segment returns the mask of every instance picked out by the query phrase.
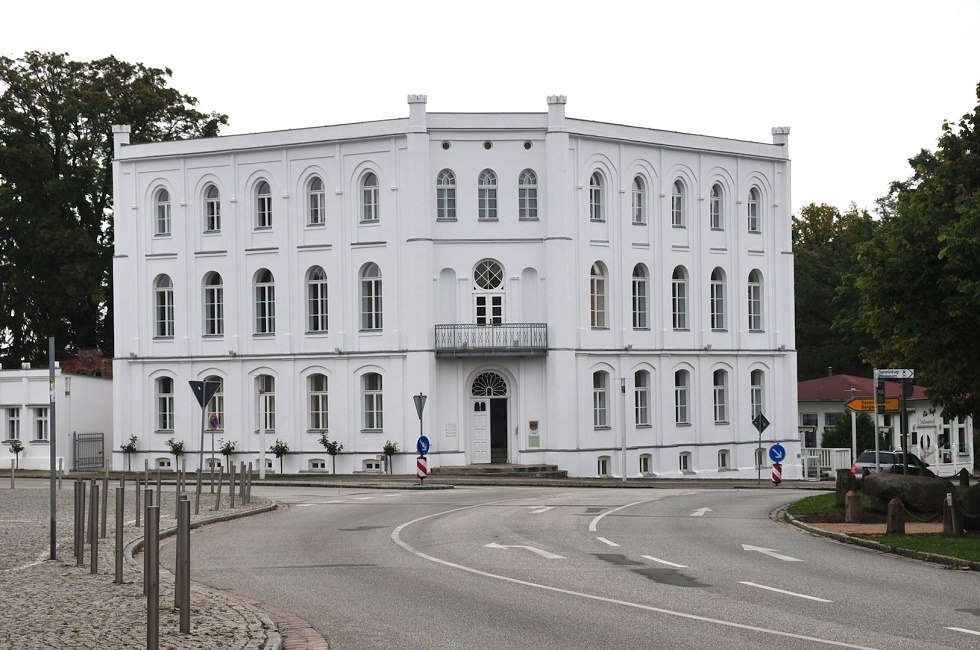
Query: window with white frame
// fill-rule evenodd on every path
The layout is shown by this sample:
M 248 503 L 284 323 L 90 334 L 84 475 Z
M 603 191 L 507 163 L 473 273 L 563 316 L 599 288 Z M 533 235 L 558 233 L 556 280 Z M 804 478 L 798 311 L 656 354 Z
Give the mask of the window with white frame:
M 314 472 L 326 472 L 326 463 L 324 459 L 309 459 L 309 471 Z
M 606 273 L 605 266 L 600 262 L 596 262 L 591 266 L 590 277 L 590 320 L 592 329 L 603 329 L 607 327 L 606 310 Z
M 444 169 L 437 175 L 436 186 L 436 196 L 437 220 L 442 221 L 456 221 L 456 178 L 454 172 L 449 169 Z
M 255 302 L 255 326 L 254 333 L 258 335 L 275 334 L 275 287 L 273 274 L 267 269 L 261 269 L 256 275 L 254 290 Z
M 504 323 L 504 297 L 503 284 L 504 272 L 502 267 L 496 260 L 484 259 L 477 263 L 473 270 L 474 308 L 475 322 L 479 325 L 498 325 Z
M 256 212 L 255 229 L 268 229 L 272 227 L 272 197 L 270 185 L 267 181 L 263 180 L 256 185 L 255 192 L 255 208 Z
M 489 169 L 485 169 L 478 175 L 478 219 L 481 221 L 492 221 L 497 219 L 497 178 L 495 172 Z
M 689 406 L 690 402 L 690 373 L 686 370 L 679 370 L 674 373 L 675 424 L 679 424 L 683 425 L 690 424 Z
M 313 373 L 308 378 L 308 393 L 309 399 L 308 426 L 310 431 L 328 431 L 328 377 L 321 373 Z
M 380 221 L 380 189 L 378 177 L 374 172 L 366 172 L 361 179 L 361 219 L 362 223 L 376 223 Z
M 713 372 L 713 401 L 714 423 L 719 424 L 728 423 L 728 371 L 719 369 Z
M 220 232 L 221 228 L 221 211 L 220 194 L 218 189 L 214 184 L 209 184 L 205 190 L 204 201 L 204 211 L 205 219 L 204 228 L 205 232 L 210 233 Z
M 692 457 L 691 452 L 681 452 L 679 455 L 679 468 L 680 472 L 685 473 L 692 473 Z
M 216 417 L 217 421 L 217 426 L 215 431 L 224 431 L 224 405 L 223 380 L 220 376 L 212 375 L 206 377 L 203 381 L 207 384 L 216 384 L 217 388 L 208 403 L 206 411 Z
M 257 400 L 259 411 L 257 418 L 260 428 L 267 432 L 274 432 L 276 428 L 276 382 L 274 376 L 263 374 L 256 377 L 256 384 Z
M 154 231 L 156 236 L 169 236 L 171 233 L 171 209 L 170 194 L 168 190 L 164 188 L 160 188 L 155 194 L 154 200 L 155 227 Z
M 731 469 L 730 458 L 730 451 L 727 449 L 723 449 L 718 451 L 718 466 L 719 470 L 724 470 Z
M 765 371 L 756 369 L 750 372 L 750 400 L 751 418 L 753 419 L 759 414 L 764 412 L 765 406 L 764 402 L 765 386 Z
M 717 331 L 722 331 L 726 329 L 725 278 L 723 270 L 719 268 L 715 268 L 712 272 L 710 280 L 710 313 L 711 329 Z
M 155 380 L 156 404 L 156 431 L 174 431 L 174 380 L 170 377 L 160 377 Z
M 679 266 L 673 270 L 671 285 L 672 315 L 672 325 L 675 332 L 688 329 L 687 306 L 687 273 L 685 267 Z
M 604 371 L 597 371 L 593 373 L 593 423 L 595 428 L 604 428 L 609 426 L 608 419 L 608 400 L 609 374 Z
M 648 453 L 639 455 L 639 471 L 641 475 L 648 475 L 652 474 L 652 455 Z
M 646 223 L 646 211 L 647 201 L 646 184 L 642 176 L 636 175 L 633 180 L 632 187 L 631 205 L 632 223 L 636 225 L 641 225 Z
M 650 417 L 650 373 L 645 370 L 640 370 L 634 373 L 634 401 L 635 423 L 638 426 L 648 426 L 651 424 Z
M 307 226 L 319 226 L 325 224 L 326 212 L 326 205 L 325 207 L 326 196 L 324 184 L 320 177 L 315 176 L 308 182 L 307 201 L 308 201 L 307 222 Z
M 754 233 L 761 232 L 761 226 L 759 213 L 760 199 L 760 193 L 757 187 L 752 187 L 749 192 L 747 204 L 747 223 L 748 231 Z
M 608 456 L 601 456 L 597 458 L 597 476 L 604 477 L 609 475 L 611 458 Z
M 154 334 L 156 338 L 173 338 L 175 318 L 174 307 L 174 292 L 173 283 L 169 276 L 161 275 L 156 278 L 154 285 Z
M 761 271 L 754 269 L 749 273 L 747 286 L 748 292 L 748 298 L 747 302 L 748 310 L 748 327 L 750 332 L 759 332 L 763 331 L 763 288 Z
M 818 424 L 818 413 L 800 413 L 800 425 L 808 427 L 816 427 Z
M 677 180 L 672 184 L 671 203 L 671 225 L 674 227 L 684 227 L 686 222 L 685 211 L 685 187 L 681 180 Z
M 156 459 L 155 467 L 158 469 L 168 469 L 172 468 L 172 464 L 170 458 L 166 457 L 160 457 Z
M 49 441 L 50 433 L 50 424 L 49 407 L 33 407 L 33 440 L 38 441 Z
M 310 269 L 308 273 L 306 291 L 307 315 L 307 332 L 312 333 L 322 333 L 328 331 L 328 287 L 326 274 L 322 267 L 316 266 Z
M 363 429 L 368 430 L 383 430 L 383 405 L 382 376 L 378 373 L 365 373 L 362 378 L 363 414 Z
M 633 329 L 649 329 L 648 298 L 648 272 L 646 268 L 643 264 L 638 264 L 633 268 L 632 279 L 632 321 Z
M 382 278 L 380 269 L 377 264 L 369 263 L 362 268 L 360 277 L 361 331 L 374 331 L 382 329 Z
M 519 220 L 538 220 L 538 194 L 537 177 L 534 171 L 530 169 L 524 169 L 519 176 L 518 186 Z
M 204 321 L 204 335 L 209 336 L 223 336 L 223 283 L 221 275 L 216 272 L 210 272 L 205 275 L 203 291 Z
M 7 407 L 5 413 L 5 419 L 4 440 L 20 440 L 20 407 Z
M 723 229 L 723 192 L 720 184 L 715 183 L 711 188 L 709 200 L 709 227 L 714 230 L 719 230 Z
M 597 222 L 604 221 L 605 218 L 603 200 L 604 179 L 601 173 L 597 171 L 590 176 L 589 191 L 589 207 L 590 221 Z

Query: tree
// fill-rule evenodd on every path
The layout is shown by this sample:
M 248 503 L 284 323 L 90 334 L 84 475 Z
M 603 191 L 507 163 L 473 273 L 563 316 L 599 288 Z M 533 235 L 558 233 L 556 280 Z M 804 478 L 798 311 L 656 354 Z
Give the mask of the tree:
M 47 336 L 55 336 L 59 358 L 90 346 L 112 354 L 111 291 L 112 124 L 131 125 L 131 143 L 214 136 L 227 121 L 226 115 L 196 111 L 197 100 L 166 86 L 172 71 L 123 62 L 111 57 L 88 62 L 70 61 L 65 54 L 30 52 L 17 59 L 0 56 L 0 278 L 0 362 L 37 362 L 47 358 Z
M 336 457 L 344 448 L 343 444 L 337 441 L 330 441 L 324 431 L 320 436 L 319 441 L 320 443 L 325 449 L 332 459 L 332 473 L 336 475 L 336 465 L 335 467 Z
M 834 426 L 824 430 L 821 440 L 821 447 L 826 448 L 851 448 L 852 439 L 851 420 L 850 412 L 845 410 L 838 418 Z M 874 437 L 875 425 L 870 415 L 866 413 L 858 413 L 856 417 L 856 431 L 857 453 L 867 449 L 875 449 Z M 884 436 L 879 437 L 879 449 L 888 449 Z
M 19 470 L 19 455 L 23 450 L 24 448 L 22 444 L 19 440 L 13 440 L 11 443 L 9 448 L 11 453 L 15 454 L 15 468 Z
M 184 441 L 177 441 L 173 438 L 169 438 L 166 443 L 171 454 L 175 456 L 176 470 L 178 473 L 180 470 L 180 459 L 184 454 Z
M 809 204 L 802 209 L 799 217 L 793 217 L 793 245 L 795 272 L 796 338 L 798 353 L 798 379 L 809 379 L 824 376 L 828 367 L 832 367 L 836 372 L 864 376 L 870 375 L 872 369 L 861 359 L 861 348 L 869 343 L 868 336 L 853 326 L 856 313 L 856 278 L 854 272 L 859 246 L 870 239 L 874 231 L 875 222 L 870 214 L 853 205 L 842 215 L 837 208 L 826 204 Z
M 277 438 L 274 445 L 270 446 L 270 449 L 276 458 L 280 460 L 280 474 L 283 474 L 283 459 L 289 452 L 288 444 Z
M 880 201 L 884 216 L 872 240 L 861 248 L 859 289 L 861 294 L 860 325 L 874 338 L 875 345 L 866 352 L 877 367 L 915 368 L 917 382 L 930 387 L 928 394 L 949 415 L 968 415 L 980 410 L 980 347 L 976 343 L 976 325 L 980 320 L 980 134 L 980 83 L 977 90 L 978 107 L 955 124 L 945 121 L 936 152 L 923 150 L 909 161 L 915 173 L 909 180 L 893 183 L 889 195 Z
M 138 437 L 135 435 L 131 435 L 128 442 L 120 446 L 121 451 L 126 455 L 127 461 L 127 471 L 131 471 L 131 455 L 137 451 L 137 445 Z

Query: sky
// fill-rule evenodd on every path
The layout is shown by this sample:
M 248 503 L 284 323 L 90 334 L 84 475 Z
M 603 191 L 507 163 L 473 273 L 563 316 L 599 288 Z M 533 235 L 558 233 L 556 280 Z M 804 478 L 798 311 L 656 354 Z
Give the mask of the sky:
M 536 0 L 482 2 L 423 0 L 353 2 L 281 0 L 269 3 L 170 0 L 166 2 L 54 0 L 42 3 L 7 3 L 0 26 L 0 54 L 15 58 L 30 50 L 68 53 L 73 60 L 89 60 L 111 55 L 123 60 L 172 70 L 171 86 L 200 100 L 198 109 L 228 114 L 227 135 L 408 116 L 407 94 L 427 94 L 429 112 L 545 112 L 547 95 L 566 94 L 568 117 L 771 143 L 771 126 L 790 126 L 793 214 L 809 203 L 827 203 L 845 211 L 852 203 L 871 211 L 892 182 L 912 175 L 907 160 L 923 148 L 934 149 L 944 120 L 957 120 L 977 107 L 976 87 L 980 80 L 980 0 L 780 0 L 605 0 L 601 2 Z

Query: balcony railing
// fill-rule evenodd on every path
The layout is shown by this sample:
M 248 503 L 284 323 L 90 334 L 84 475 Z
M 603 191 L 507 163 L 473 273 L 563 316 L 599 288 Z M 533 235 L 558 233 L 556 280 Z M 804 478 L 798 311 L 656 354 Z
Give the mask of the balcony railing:
M 546 355 L 548 346 L 547 335 L 547 323 L 506 323 L 493 325 L 453 324 L 435 325 L 435 350 L 437 356 L 501 356 L 506 355 L 517 356 Z

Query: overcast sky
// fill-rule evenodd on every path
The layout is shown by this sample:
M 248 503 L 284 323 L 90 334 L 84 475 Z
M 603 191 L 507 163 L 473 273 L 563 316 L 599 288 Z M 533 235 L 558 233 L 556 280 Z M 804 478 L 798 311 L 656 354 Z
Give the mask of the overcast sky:
M 229 134 L 408 116 L 407 94 L 427 94 L 429 112 L 546 111 L 546 95 L 566 94 L 568 117 L 767 142 L 772 126 L 791 126 L 790 153 L 793 160 L 793 212 L 812 202 L 873 208 L 875 199 L 887 192 L 890 181 L 909 177 L 907 159 L 923 148 L 934 149 L 943 119 L 957 119 L 977 106 L 975 87 L 980 80 L 980 0 L 667 1 L 653 0 L 455 2 L 427 0 L 345 2 L 280 0 L 274 2 L 59 0 L 6 3 L 0 28 L 0 53 L 14 58 L 30 50 L 65 52 L 78 61 L 107 56 L 173 70 L 172 86 L 199 99 L 201 109 L 229 114 Z

